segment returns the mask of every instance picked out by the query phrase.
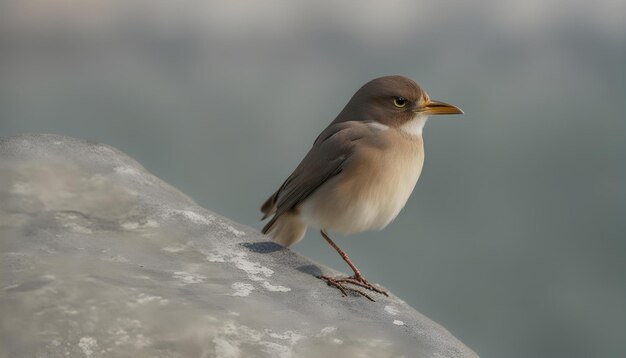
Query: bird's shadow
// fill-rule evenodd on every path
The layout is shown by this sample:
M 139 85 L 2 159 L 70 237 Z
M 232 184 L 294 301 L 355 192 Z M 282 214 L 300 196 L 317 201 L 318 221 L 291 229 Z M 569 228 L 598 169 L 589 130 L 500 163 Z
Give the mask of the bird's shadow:
M 313 264 L 308 264 L 310 265 L 303 265 L 296 268 L 298 271 L 311 275 L 315 277 L 318 277 L 322 275 L 322 271 L 321 270 L 318 266 Z
M 265 242 L 245 243 L 240 244 L 253 252 L 264 254 L 271 253 L 283 250 L 287 250 L 288 249 L 274 242 L 270 241 L 263 241 Z
M 289 249 L 272 241 L 265 241 L 263 242 L 253 242 L 241 243 L 240 245 L 253 252 L 263 254 L 268 254 L 281 251 L 288 251 Z M 306 264 L 295 267 L 297 270 L 303 273 L 316 277 L 322 275 L 322 270 L 317 265 L 311 264 Z M 305 261 L 300 257 L 296 255 L 290 258 L 293 263 Z

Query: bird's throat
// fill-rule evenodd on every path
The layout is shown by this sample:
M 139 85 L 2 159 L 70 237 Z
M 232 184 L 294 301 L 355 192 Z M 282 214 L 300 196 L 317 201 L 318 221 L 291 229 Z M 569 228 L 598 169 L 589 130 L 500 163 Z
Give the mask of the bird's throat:
M 421 136 L 425 125 L 429 116 L 423 114 L 417 113 L 413 118 L 399 127 L 400 131 L 406 134 L 413 136 Z

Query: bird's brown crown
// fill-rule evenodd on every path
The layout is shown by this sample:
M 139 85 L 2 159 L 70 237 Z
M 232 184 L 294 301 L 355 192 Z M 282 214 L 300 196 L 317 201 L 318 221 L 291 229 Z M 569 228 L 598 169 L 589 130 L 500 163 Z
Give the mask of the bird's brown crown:
M 428 100 L 428 95 L 420 87 L 417 83 L 410 79 L 402 76 L 386 76 L 371 80 L 360 88 L 353 96 L 334 122 L 355 121 L 372 121 L 391 126 L 399 126 L 415 117 L 415 109 L 422 103 Z

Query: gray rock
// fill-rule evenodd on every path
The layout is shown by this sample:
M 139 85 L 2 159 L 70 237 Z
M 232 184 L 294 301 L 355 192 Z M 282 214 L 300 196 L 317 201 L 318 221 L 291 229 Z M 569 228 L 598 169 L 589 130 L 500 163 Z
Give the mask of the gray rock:
M 313 276 L 320 273 L 339 274 L 270 242 L 255 230 L 233 222 L 198 206 L 191 199 L 149 173 L 137 162 L 109 146 L 53 135 L 23 135 L 0 140 L 0 357 L 99 357 L 103 356 L 158 357 L 478 357 L 443 328 L 420 314 L 396 297 L 380 297 L 374 304 L 361 297 L 341 297 L 338 292 Z

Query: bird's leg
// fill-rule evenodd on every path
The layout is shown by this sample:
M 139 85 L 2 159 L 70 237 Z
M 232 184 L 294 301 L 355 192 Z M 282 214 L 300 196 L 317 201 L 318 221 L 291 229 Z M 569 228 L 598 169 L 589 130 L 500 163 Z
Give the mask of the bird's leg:
M 353 291 L 367 298 L 372 301 L 374 301 L 371 297 L 360 290 L 346 287 L 343 283 L 347 283 L 362 287 L 388 296 L 387 292 L 371 284 L 366 280 L 358 269 L 351 261 L 346 253 L 334 243 L 332 239 L 326 234 L 324 230 L 319 231 L 323 238 L 339 253 L 342 258 L 350 267 L 355 272 L 353 276 L 342 278 L 332 278 L 325 276 L 319 276 L 319 278 L 327 282 L 328 285 L 338 288 L 345 297 L 347 294 L 347 290 Z

